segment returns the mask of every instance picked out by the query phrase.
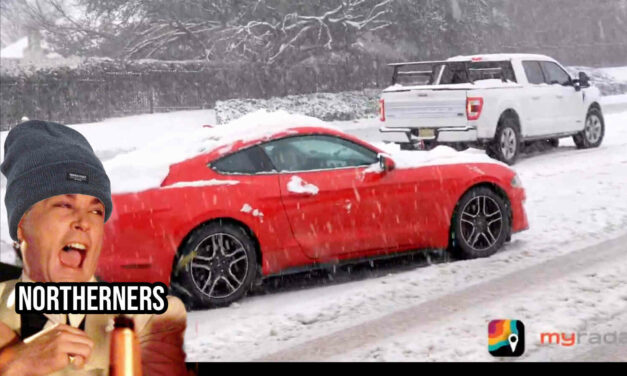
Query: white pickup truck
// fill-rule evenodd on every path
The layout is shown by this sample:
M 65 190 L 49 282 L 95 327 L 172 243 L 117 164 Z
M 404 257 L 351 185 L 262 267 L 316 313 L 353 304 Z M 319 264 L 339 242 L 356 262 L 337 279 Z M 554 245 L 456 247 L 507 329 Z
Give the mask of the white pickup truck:
M 489 54 L 483 55 L 453 57 L 444 61 L 413 62 L 390 64 L 394 69 L 392 85 L 383 91 L 380 101 L 381 132 L 401 132 L 407 136 L 407 141 L 400 144 L 405 149 L 427 148 L 440 144 L 461 148 L 470 146 L 484 148 L 489 155 L 510 165 L 515 162 L 525 142 L 537 140 L 548 140 L 556 146 L 559 138 L 572 136 L 578 148 L 598 147 L 601 143 L 604 135 L 604 122 L 599 101 L 600 93 L 598 89 L 590 85 L 588 76 L 581 71 L 575 79 L 555 60 L 544 55 L 522 54 Z

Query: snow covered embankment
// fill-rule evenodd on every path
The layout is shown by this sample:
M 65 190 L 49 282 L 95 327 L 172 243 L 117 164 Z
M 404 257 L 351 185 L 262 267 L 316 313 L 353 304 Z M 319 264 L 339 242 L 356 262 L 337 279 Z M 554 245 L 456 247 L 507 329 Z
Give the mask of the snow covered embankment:
M 590 78 L 591 84 L 599 88 L 603 96 L 609 96 L 614 95 L 627 94 L 627 67 L 598 68 L 579 66 L 572 66 L 566 68 L 573 78 L 578 76 L 578 72 L 585 72 Z
M 335 93 L 318 93 L 280 97 L 276 97 L 268 99 L 235 99 L 216 102 L 215 111 L 218 124 L 223 124 L 249 113 L 262 109 L 270 111 L 284 110 L 291 113 L 302 114 L 327 121 L 349 120 L 376 116 L 380 89 L 366 89 L 362 91 L 354 91 Z

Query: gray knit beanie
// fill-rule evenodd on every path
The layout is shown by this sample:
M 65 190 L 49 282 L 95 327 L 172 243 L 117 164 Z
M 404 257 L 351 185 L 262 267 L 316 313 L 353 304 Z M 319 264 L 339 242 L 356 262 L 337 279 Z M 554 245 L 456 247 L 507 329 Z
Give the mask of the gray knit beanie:
M 105 205 L 105 221 L 110 217 L 113 207 L 111 198 L 110 183 L 102 164 L 83 135 L 67 126 L 52 122 L 33 120 L 19 124 L 8 133 L 4 146 L 4 160 L 0 169 L 7 179 L 5 202 L 8 215 L 10 234 L 13 239 L 17 240 L 17 227 L 24 213 L 34 204 L 40 201 L 57 195 L 68 194 L 86 194 L 97 198 Z

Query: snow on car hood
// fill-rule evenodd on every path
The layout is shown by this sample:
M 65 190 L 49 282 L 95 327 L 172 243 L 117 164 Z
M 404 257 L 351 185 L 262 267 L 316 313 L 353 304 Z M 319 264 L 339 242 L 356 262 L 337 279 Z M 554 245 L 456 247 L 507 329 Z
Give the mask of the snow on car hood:
M 396 164 L 396 168 L 413 168 L 440 165 L 467 163 L 487 163 L 496 164 L 507 167 L 507 165 L 491 158 L 485 154 L 485 151 L 477 149 L 468 149 L 460 153 L 451 147 L 440 145 L 429 151 L 422 151 L 400 150 L 399 144 L 383 143 L 375 143 L 373 144 L 382 150 L 392 158 Z
M 136 192 L 158 187 L 166 177 L 169 171 L 169 166 L 204 153 L 220 148 L 227 152 L 232 144 L 238 141 L 247 141 L 266 138 L 276 133 L 282 132 L 297 127 L 320 127 L 339 130 L 318 119 L 303 115 L 293 114 L 283 111 L 268 112 L 264 110 L 259 110 L 243 116 L 226 124 L 212 127 L 201 127 L 191 132 L 171 133 L 131 152 L 119 155 L 105 162 L 104 166 L 110 179 L 113 193 Z

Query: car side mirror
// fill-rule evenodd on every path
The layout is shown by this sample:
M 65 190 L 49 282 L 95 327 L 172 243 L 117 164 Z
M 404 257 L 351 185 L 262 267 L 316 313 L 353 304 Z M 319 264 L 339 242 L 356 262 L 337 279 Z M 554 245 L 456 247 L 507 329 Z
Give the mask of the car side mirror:
M 396 166 L 394 161 L 388 156 L 382 155 L 384 154 L 379 154 L 378 156 L 380 168 L 384 171 L 388 172 L 394 170 Z

